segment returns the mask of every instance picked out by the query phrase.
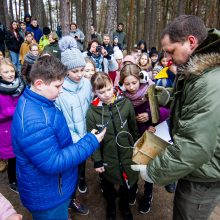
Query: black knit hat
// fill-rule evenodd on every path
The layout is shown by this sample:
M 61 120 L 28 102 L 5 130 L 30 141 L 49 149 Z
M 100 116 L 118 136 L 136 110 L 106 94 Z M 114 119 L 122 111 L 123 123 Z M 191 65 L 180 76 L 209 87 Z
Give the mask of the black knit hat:
M 43 34 L 45 35 L 49 35 L 51 32 L 50 28 L 48 27 L 43 27 Z
M 149 57 L 152 57 L 153 54 L 157 54 L 158 55 L 159 54 L 155 47 L 152 47 L 149 53 Z

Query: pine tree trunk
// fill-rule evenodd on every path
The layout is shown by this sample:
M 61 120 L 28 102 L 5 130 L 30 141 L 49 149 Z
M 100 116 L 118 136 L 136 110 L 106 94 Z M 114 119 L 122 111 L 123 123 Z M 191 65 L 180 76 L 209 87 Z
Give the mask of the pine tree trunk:
M 21 0 L 19 0 L 18 9 L 18 19 L 21 20 L 22 20 L 21 15 Z
M 99 33 L 105 32 L 104 31 L 104 22 L 102 21 L 105 21 L 104 17 L 105 19 L 106 9 L 105 0 L 101 0 L 100 7 L 100 14 L 98 22 L 99 23 L 98 28 L 99 29 L 97 29 Z
M 25 14 L 29 13 L 28 0 L 23 0 L 24 10 L 24 14 Z
M 81 0 L 77 0 L 75 1 L 76 11 L 76 22 L 80 29 L 81 29 L 83 28 L 82 19 L 83 21 L 82 16 L 82 5 Z
M 92 23 L 92 0 L 85 0 L 86 2 L 86 10 L 85 25 L 85 41 L 84 46 L 87 47 L 88 43 L 90 40 L 90 31 L 89 31 L 91 27 Z
M 144 22 L 144 38 L 150 50 L 151 45 L 149 45 L 149 40 L 150 24 L 150 11 L 151 3 L 150 5 L 151 1 L 150 0 L 146 0 L 145 3 L 145 7 Z
M 185 14 L 186 2 L 185 0 L 179 0 L 178 5 L 178 15 Z
M 105 33 L 109 34 L 111 37 L 113 34 L 114 30 L 117 25 L 117 0 L 108 0 L 107 3 L 107 10 L 105 24 Z
M 60 18 L 60 14 L 58 13 L 60 13 L 59 6 L 59 0 L 56 0 L 56 15 L 57 25 L 61 25 L 61 22 L 59 18 Z
M 0 22 L 5 25 L 6 25 L 5 14 L 4 10 L 4 6 L 3 1 L 0 1 Z
M 141 4 L 142 1 L 141 0 L 137 0 L 136 3 L 136 42 L 137 42 L 142 38 L 141 23 L 141 7 L 142 9 Z
M 92 12 L 93 22 L 92 23 L 93 25 L 96 29 L 97 31 L 97 15 L 96 17 L 97 9 L 96 0 L 92 0 Z
M 17 11 L 18 13 L 17 6 L 17 2 L 18 1 L 14 0 L 15 10 L 15 16 L 16 20 L 20 20 L 18 18 L 18 14 Z
M 9 13 L 8 12 L 8 5 L 7 1 L 3 1 L 4 12 L 5 18 L 5 23 L 6 27 L 10 28 L 8 27 L 10 27 L 10 23 L 12 19 Z
M 38 23 L 41 28 L 47 26 L 48 26 L 48 25 L 45 9 L 43 0 L 30 0 L 31 12 L 32 17 L 35 17 L 37 19 Z
M 11 20 L 15 20 L 13 10 L 13 6 L 12 1 L 9 1 L 9 13 L 10 15 L 9 16 L 13 19 Z
M 49 17 L 50 25 L 51 29 L 53 29 L 53 25 L 52 16 L 52 11 L 51 2 L 52 1 L 48 0 L 48 5 L 49 13 Z
M 149 44 L 151 47 L 156 45 L 155 44 L 154 40 L 156 37 L 156 29 L 157 13 L 157 0 L 151 0 L 151 9 L 150 22 L 149 37 Z
M 61 4 L 60 5 L 60 18 L 62 29 L 62 36 L 68 35 L 69 33 L 69 23 L 70 25 L 69 16 L 69 12 L 70 14 L 69 9 L 70 9 L 69 6 L 69 0 L 63 0 Z
M 132 46 L 132 38 L 133 28 L 134 12 L 134 0 L 130 0 L 130 4 L 129 17 L 129 22 L 128 26 L 129 26 L 128 43 L 127 50 L 128 50 L 128 54 L 129 54 Z

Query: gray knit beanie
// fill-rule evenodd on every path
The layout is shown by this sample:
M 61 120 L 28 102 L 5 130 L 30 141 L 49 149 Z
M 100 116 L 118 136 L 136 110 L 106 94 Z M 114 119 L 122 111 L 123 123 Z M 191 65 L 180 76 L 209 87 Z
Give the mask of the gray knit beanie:
M 80 67 L 85 67 L 86 65 L 85 59 L 79 49 L 77 49 L 77 43 L 75 39 L 73 37 L 69 36 L 65 36 L 61 38 L 58 43 L 59 43 L 59 47 L 61 51 L 61 61 L 68 69 L 68 70 Z

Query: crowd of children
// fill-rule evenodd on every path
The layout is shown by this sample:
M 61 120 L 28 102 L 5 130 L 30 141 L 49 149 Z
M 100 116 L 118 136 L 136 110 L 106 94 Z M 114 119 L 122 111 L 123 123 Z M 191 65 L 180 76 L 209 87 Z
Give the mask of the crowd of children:
M 21 44 L 17 23 L 13 21 L 10 33 L 8 47 L 11 57 L 11 62 L 0 53 L 0 159 L 7 164 L 8 177 L 10 189 L 19 192 L 22 203 L 31 213 L 34 219 L 51 219 L 55 216 L 60 219 L 68 219 L 68 207 L 87 216 L 89 209 L 76 201 L 76 188 L 81 193 L 87 193 L 86 172 L 86 159 L 92 154 L 95 170 L 99 175 L 103 195 L 106 200 L 106 219 L 116 219 L 116 197 L 119 196 L 119 206 L 124 220 L 132 220 L 133 216 L 130 209 L 130 205 L 134 205 L 136 200 L 138 173 L 131 169 L 134 142 L 147 130 L 155 133 L 155 126 L 152 122 L 150 105 L 146 95 L 149 87 L 154 84 L 159 86 L 172 88 L 175 76 L 175 66 L 166 59 L 166 54 L 158 52 L 154 46 L 148 51 L 145 40 L 141 40 L 131 54 L 124 56 L 125 52 L 119 42 L 119 38 L 116 34 L 111 44 L 109 35 L 104 35 L 103 44 L 95 39 L 89 42 L 87 50 L 82 53 L 78 48 L 79 41 L 73 36 L 75 24 L 71 25 L 72 33 L 59 39 L 56 33 L 45 27 L 41 36 L 35 19 L 31 19 L 32 29 L 24 33 L 24 42 Z M 145 181 L 143 197 L 139 206 L 139 212 L 144 214 L 149 213 L 153 196 L 153 184 Z M 160 106 L 160 122 L 169 118 L 169 105 Z M 140 71 L 147 75 L 147 81 L 141 82 Z M 168 192 L 175 192 L 175 183 L 166 188 Z M 16 48 L 13 52 L 10 42 L 10 38 L 14 38 Z M 120 186 L 116 191 L 115 185 Z M 17 163 L 17 174 L 15 167 Z

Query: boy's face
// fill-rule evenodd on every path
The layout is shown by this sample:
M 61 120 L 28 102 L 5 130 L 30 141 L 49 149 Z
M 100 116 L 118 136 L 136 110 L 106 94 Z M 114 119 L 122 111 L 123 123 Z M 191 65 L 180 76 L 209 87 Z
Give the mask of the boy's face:
M 49 84 L 45 83 L 43 80 L 39 79 L 38 80 L 37 79 L 32 87 L 31 85 L 31 89 L 33 86 L 34 88 L 33 90 L 40 95 L 52 101 L 53 101 L 58 97 L 61 92 L 62 88 L 62 85 L 64 81 L 64 79 L 60 80 L 57 80 L 53 81 Z
M 110 38 L 108 36 L 104 36 L 103 43 L 104 41 L 104 44 L 108 45 L 110 42 Z
M 77 83 L 79 83 L 82 78 L 84 75 L 84 67 L 80 67 L 76 68 L 68 70 L 67 74 L 68 78 L 69 78 L 73 81 Z
M 99 90 L 95 90 L 95 93 L 102 102 L 106 104 L 111 104 L 113 99 L 114 92 L 113 89 L 113 85 L 112 83 L 108 83 L 107 86 Z

